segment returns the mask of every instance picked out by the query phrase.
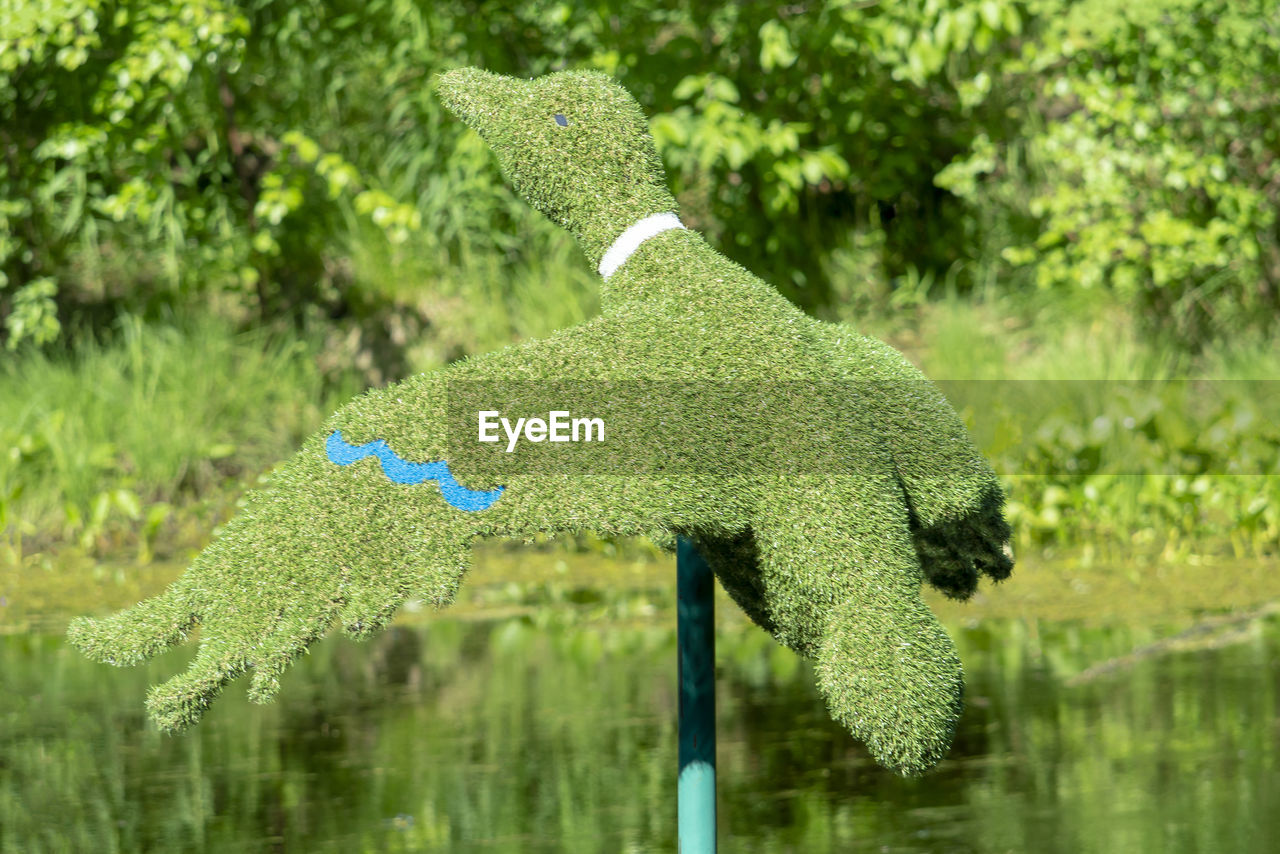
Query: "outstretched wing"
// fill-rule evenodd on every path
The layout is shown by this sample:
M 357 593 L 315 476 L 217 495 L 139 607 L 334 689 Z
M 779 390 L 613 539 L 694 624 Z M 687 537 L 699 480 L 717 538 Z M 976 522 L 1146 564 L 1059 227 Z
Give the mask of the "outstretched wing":
M 293 457 L 274 470 L 267 485 L 248 494 L 246 507 L 164 592 L 119 614 L 101 619 L 77 618 L 69 628 L 68 639 L 92 658 L 121 666 L 138 663 L 183 640 L 196 625 L 200 626 L 200 650 L 187 672 L 151 690 L 147 708 L 163 729 L 181 729 L 197 721 L 227 682 L 252 671 L 251 698 L 264 703 L 278 690 L 280 673 L 337 620 L 355 637 L 381 628 L 408 597 L 420 596 L 440 608 L 452 602 L 469 560 L 469 541 L 506 512 L 502 482 L 474 482 L 448 465 L 448 391 L 451 382 L 488 382 L 505 376 L 533 380 L 562 374 L 580 348 L 576 338 L 604 334 L 590 323 L 543 340 L 530 342 L 361 395 L 330 417 Z M 505 503 L 517 508 L 554 502 L 523 496 Z

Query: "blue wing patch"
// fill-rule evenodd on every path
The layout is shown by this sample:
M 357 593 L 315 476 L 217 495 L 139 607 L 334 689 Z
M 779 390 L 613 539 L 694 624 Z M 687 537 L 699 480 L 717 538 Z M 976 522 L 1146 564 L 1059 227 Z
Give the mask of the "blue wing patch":
M 464 511 L 478 511 L 486 509 L 498 500 L 505 487 L 499 487 L 490 491 L 471 490 L 458 483 L 451 473 L 446 461 L 419 463 L 403 460 L 382 440 L 375 440 L 359 446 L 350 445 L 343 440 L 340 431 L 335 431 L 326 440 L 326 452 L 329 460 L 338 465 L 345 466 L 371 455 L 379 459 L 384 474 L 394 482 L 405 484 L 417 484 L 427 480 L 437 480 L 443 497 L 451 506 Z

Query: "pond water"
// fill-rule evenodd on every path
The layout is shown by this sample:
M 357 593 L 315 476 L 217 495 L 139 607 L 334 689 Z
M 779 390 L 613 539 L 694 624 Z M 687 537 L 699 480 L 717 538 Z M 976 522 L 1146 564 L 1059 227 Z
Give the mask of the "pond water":
M 675 850 L 676 691 L 674 621 L 661 617 L 626 625 L 564 619 L 567 610 L 551 607 L 537 615 L 493 620 L 437 619 L 425 625 L 398 626 L 361 645 L 336 636 L 319 644 L 286 677 L 277 703 L 259 707 L 245 701 L 245 681 L 234 683 L 189 736 L 160 736 L 143 717 L 146 686 L 178 672 L 193 650 L 183 647 L 142 668 L 120 670 L 88 662 L 54 634 L 0 635 L 0 852 L 268 852 L 273 851 L 638 852 Z M 1199 633 L 1176 645 L 1127 656 L 1175 630 L 1006 620 L 949 626 L 966 667 L 968 705 L 950 758 L 924 778 L 902 779 L 884 771 L 826 713 L 809 665 L 751 626 L 729 623 L 718 636 L 719 805 L 720 849 L 726 852 L 1272 852 L 1280 849 L 1280 775 L 1278 770 L 1280 623 L 1265 615 Z

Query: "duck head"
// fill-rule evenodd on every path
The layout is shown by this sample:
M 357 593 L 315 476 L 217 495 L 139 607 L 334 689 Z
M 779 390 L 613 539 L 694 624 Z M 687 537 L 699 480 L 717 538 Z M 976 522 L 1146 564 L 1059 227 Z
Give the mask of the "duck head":
M 435 76 L 435 90 L 446 108 L 479 134 L 495 152 L 504 176 L 529 203 L 574 235 L 594 267 L 624 229 L 648 215 L 677 211 L 676 202 L 666 187 L 665 174 L 642 111 L 635 99 L 603 72 L 566 70 L 526 81 L 466 66 Z

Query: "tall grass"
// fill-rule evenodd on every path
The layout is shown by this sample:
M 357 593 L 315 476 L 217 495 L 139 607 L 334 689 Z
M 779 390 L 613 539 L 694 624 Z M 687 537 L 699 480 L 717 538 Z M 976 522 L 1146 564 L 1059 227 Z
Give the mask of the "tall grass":
M 853 234 L 849 246 L 830 253 L 827 270 L 842 301 L 829 314 L 896 345 L 941 386 L 969 425 L 976 444 L 995 465 L 1010 496 L 1008 512 L 1021 553 L 1066 550 L 1089 560 L 1139 554 L 1179 560 L 1194 554 L 1273 555 L 1280 552 L 1280 339 L 1240 330 L 1201 347 L 1190 347 L 1170 335 L 1154 336 L 1112 295 L 986 287 L 976 298 L 959 299 L 947 283 L 913 275 L 890 281 L 867 248 L 872 239 Z
M 1124 311 L 1109 305 L 1088 316 L 1024 319 L 1004 301 L 989 304 L 946 301 L 931 305 L 920 322 L 913 355 L 930 376 L 939 379 L 970 424 L 976 441 L 1001 472 L 1010 496 L 1009 513 L 1021 549 L 1079 550 L 1088 559 L 1143 551 L 1178 560 L 1197 553 L 1226 552 L 1240 557 L 1280 553 L 1280 341 L 1258 335 L 1235 335 L 1195 353 L 1171 340 L 1145 337 Z
M 598 279 L 572 238 L 526 204 L 505 198 L 463 205 L 491 156 L 486 149 L 460 146 L 453 169 L 415 200 L 424 225 L 396 243 L 367 219 L 346 209 L 337 237 L 335 263 L 345 270 L 346 298 L 354 316 L 336 324 L 322 317 L 304 341 L 277 331 L 233 332 L 230 323 L 210 316 L 156 326 L 123 315 L 106 344 L 75 342 L 59 353 L 23 353 L 0 364 L 0 553 L 26 541 L 28 551 L 73 538 L 84 548 L 112 548 L 111 530 L 133 530 L 145 548 L 175 508 L 206 497 L 226 498 L 289 453 L 324 416 L 367 383 L 399 379 L 404 372 L 434 370 L 461 356 L 492 350 L 584 321 L 598 311 Z M 352 319 L 388 339 L 401 356 L 375 366 L 387 354 L 348 328 Z M 479 246 L 470 237 L 487 223 L 495 228 L 496 238 Z
M 966 387 L 977 398 L 953 399 L 1006 482 L 1019 548 L 1130 549 L 1135 541 L 1179 552 L 1228 549 L 1239 555 L 1280 552 L 1280 402 L 1247 399 L 1260 388 L 1238 383 L 1209 406 L 1188 384 L 1166 383 L 1145 402 L 1138 428 L 1124 426 L 1128 399 L 1114 394 L 1125 379 L 1280 379 L 1280 341 L 1241 335 L 1196 353 L 1142 335 L 1120 305 L 1066 306 L 1030 299 L 959 300 L 944 282 L 886 282 L 854 253 L 845 256 L 846 292 L 855 297 L 864 286 L 877 295 L 835 315 L 899 346 L 934 379 L 945 381 L 994 380 Z M 257 332 L 239 335 L 213 319 L 158 326 L 123 318 L 109 345 L 87 343 L 57 355 L 27 354 L 0 364 L 0 552 L 27 537 L 29 550 L 76 538 L 84 547 L 110 548 L 112 526 L 147 545 L 175 507 L 186 508 L 203 499 L 225 500 L 293 450 L 326 414 L 360 389 L 361 381 L 344 354 L 316 343 Z M 465 353 L 483 352 L 580 322 L 598 310 L 597 280 L 571 239 L 530 211 L 526 221 L 507 224 L 526 235 L 505 254 L 458 245 L 428 231 L 399 244 L 354 228 L 345 254 L 358 287 L 427 317 L 421 336 L 400 342 L 406 352 L 401 370 L 432 370 Z M 1038 388 L 1030 403 L 1001 400 L 1020 388 Z M 974 389 L 985 384 L 996 397 L 985 403 Z M 1045 389 L 1062 389 L 1062 395 L 1043 400 Z M 899 285 L 911 293 L 894 300 Z
M 154 327 L 124 316 L 109 344 L 84 343 L 54 356 L 30 352 L 0 364 L 0 530 L 9 538 L 35 534 L 81 537 L 87 543 L 119 519 L 159 526 L 171 505 L 210 495 L 217 488 L 246 481 L 290 453 L 340 400 L 358 390 L 350 376 L 327 381 L 314 364 L 314 346 L 303 341 L 272 339 L 262 332 L 236 333 L 216 321 L 202 320 Z

